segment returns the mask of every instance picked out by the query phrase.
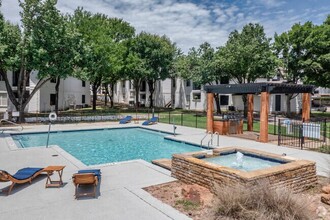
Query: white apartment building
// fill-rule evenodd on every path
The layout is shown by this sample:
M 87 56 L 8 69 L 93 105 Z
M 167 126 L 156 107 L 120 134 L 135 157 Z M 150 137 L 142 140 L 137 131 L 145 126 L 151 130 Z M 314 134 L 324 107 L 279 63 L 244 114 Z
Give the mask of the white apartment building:
M 73 77 L 69 77 L 61 80 L 59 87 L 59 110 L 71 108 L 83 107 L 90 104 L 90 86 L 89 82 L 80 80 Z M 44 84 L 34 95 L 29 103 L 24 110 L 27 112 L 46 112 L 51 111 L 55 109 L 55 89 L 56 81 L 52 80 Z M 0 111 L 3 112 L 7 111 L 10 112 L 16 111 L 15 107 L 11 102 L 8 96 L 4 81 L 0 78 Z M 37 71 L 35 71 L 31 74 L 27 88 L 27 93 L 30 93 L 38 82 L 37 75 Z M 17 89 L 18 74 L 10 72 L 8 72 L 8 79 L 14 91 Z
M 159 107 L 165 107 L 180 108 L 188 110 L 206 111 L 206 93 L 203 89 L 203 86 L 199 87 L 195 85 L 191 80 L 184 80 L 180 78 L 176 78 L 174 79 L 166 79 L 162 81 L 157 81 L 155 86 L 154 99 L 154 106 Z M 131 82 L 127 80 L 124 80 L 117 83 L 114 90 L 114 102 L 133 105 L 135 102 L 135 91 Z M 230 106 L 234 106 L 238 110 L 243 110 L 244 106 L 241 95 L 221 94 L 220 97 L 221 110 L 228 110 Z M 286 98 L 286 94 L 272 94 L 270 97 L 270 112 L 285 112 L 287 109 Z M 149 106 L 149 91 L 147 83 L 143 81 L 140 88 L 139 100 L 141 105 Z M 302 105 L 302 98 L 301 94 L 296 94 L 290 102 L 291 111 L 299 113 Z M 260 95 L 256 94 L 254 97 L 254 111 L 260 111 Z M 261 78 L 255 82 L 265 82 L 280 83 L 284 82 L 277 77 L 269 80 Z M 325 89 L 320 91 L 324 92 L 328 92 L 329 89 Z M 228 83 L 234 83 L 232 80 Z

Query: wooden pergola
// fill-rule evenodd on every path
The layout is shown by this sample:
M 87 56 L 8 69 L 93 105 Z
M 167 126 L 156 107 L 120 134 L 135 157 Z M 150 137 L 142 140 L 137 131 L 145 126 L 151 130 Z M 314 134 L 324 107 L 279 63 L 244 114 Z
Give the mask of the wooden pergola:
M 213 119 L 214 105 L 213 101 L 214 99 L 214 93 L 223 94 L 229 94 L 242 95 L 246 94 L 248 98 L 248 112 L 247 116 L 248 124 L 248 131 L 253 131 L 253 103 L 254 101 L 252 96 L 256 94 L 261 95 L 260 110 L 260 131 L 259 142 L 268 142 L 268 126 L 269 104 L 269 94 L 289 94 L 302 93 L 302 121 L 310 121 L 310 113 L 311 95 L 314 91 L 315 87 L 311 85 L 303 85 L 280 83 L 250 83 L 246 84 L 229 84 L 213 85 L 205 86 L 204 88 L 207 93 L 207 131 L 214 132 L 214 117 Z

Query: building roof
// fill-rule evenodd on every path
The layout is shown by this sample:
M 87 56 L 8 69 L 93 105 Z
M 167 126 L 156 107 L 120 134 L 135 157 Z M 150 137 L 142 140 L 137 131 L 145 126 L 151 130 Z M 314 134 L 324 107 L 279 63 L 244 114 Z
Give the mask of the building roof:
M 232 94 L 258 94 L 262 92 L 268 92 L 272 94 L 282 94 L 305 93 L 314 93 L 315 87 L 312 85 L 293 84 L 285 83 L 271 83 L 265 82 L 263 83 L 257 83 L 235 84 L 230 84 L 210 85 L 204 86 L 204 90 L 208 93 Z

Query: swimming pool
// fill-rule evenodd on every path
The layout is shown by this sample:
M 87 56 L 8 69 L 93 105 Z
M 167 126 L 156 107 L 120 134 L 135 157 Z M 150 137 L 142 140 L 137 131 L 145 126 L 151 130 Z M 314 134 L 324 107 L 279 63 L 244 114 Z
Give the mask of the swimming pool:
M 142 159 L 148 161 L 161 158 L 171 158 L 172 154 L 194 151 L 201 151 L 200 147 L 165 139 L 164 137 L 169 135 L 169 134 L 147 130 L 148 129 L 136 128 L 125 128 L 123 129 L 112 129 L 71 131 L 55 132 L 50 134 L 49 145 L 57 145 L 75 157 L 86 165 L 92 165 L 116 162 L 138 159 Z M 45 146 L 47 141 L 47 133 L 33 133 L 31 134 L 16 134 L 12 136 L 17 146 L 25 148 L 30 147 Z

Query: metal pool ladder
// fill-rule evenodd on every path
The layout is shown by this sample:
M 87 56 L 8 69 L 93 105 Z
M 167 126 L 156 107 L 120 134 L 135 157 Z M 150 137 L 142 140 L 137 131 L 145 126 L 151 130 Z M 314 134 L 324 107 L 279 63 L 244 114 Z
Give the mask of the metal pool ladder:
M 203 142 L 206 137 L 210 134 L 211 134 L 211 138 L 208 142 L 208 149 L 209 147 L 210 140 L 212 145 L 213 140 L 212 142 L 213 138 L 213 133 L 210 131 L 209 130 L 201 140 L 200 146 L 203 147 Z

